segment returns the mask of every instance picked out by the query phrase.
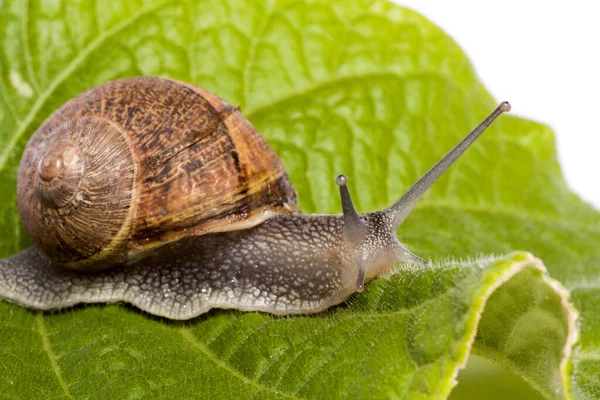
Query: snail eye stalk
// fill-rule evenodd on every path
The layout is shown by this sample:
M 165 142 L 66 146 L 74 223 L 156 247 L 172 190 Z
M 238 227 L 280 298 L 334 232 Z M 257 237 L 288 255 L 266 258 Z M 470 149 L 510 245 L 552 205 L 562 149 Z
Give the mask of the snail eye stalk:
M 393 231 L 397 230 L 423 195 L 442 174 L 473 144 L 498 116 L 505 112 L 509 112 L 512 106 L 507 102 L 503 102 L 471 132 L 420 178 L 416 181 L 400 199 L 383 211 L 391 217 L 393 221 Z

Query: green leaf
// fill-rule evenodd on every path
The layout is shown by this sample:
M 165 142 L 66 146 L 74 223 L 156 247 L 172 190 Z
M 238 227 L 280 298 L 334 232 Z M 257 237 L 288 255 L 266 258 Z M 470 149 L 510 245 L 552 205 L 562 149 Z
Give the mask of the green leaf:
M 458 371 L 472 351 L 516 373 L 546 398 L 564 398 L 568 389 L 581 398 L 598 398 L 600 387 L 600 214 L 569 191 L 557 163 L 553 133 L 545 126 L 513 116 L 502 116 L 482 139 L 433 187 L 399 231 L 400 240 L 418 255 L 435 260 L 431 268 L 400 267 L 395 275 L 371 282 L 364 293 L 353 296 L 347 304 L 311 317 L 275 318 L 265 314 L 218 310 L 184 324 L 153 318 L 125 305 L 78 307 L 58 313 L 38 313 L 0 302 L 0 389 L 9 398 L 266 397 L 367 397 L 446 398 Z M 81 91 L 111 79 L 142 74 L 167 76 L 193 83 L 239 105 L 282 158 L 297 189 L 304 212 L 338 212 L 340 207 L 333 178 L 338 172 L 347 172 L 356 206 L 362 211 L 374 211 L 391 203 L 496 105 L 476 76 L 467 58 L 450 38 L 418 14 L 382 1 L 330 2 L 318 1 L 131 1 L 125 2 L 4 0 L 0 5 L 0 186 L 0 255 L 8 257 L 30 244 L 20 224 L 15 199 L 16 174 L 19 158 L 27 139 L 51 112 Z M 520 252 L 496 258 L 479 255 L 508 253 L 525 249 L 543 260 L 551 275 L 570 290 L 571 301 L 579 312 L 579 340 L 571 365 L 567 358 L 575 332 L 566 292 L 543 272 L 543 265 L 527 253 Z M 449 257 L 466 261 L 448 263 Z
M 452 387 L 457 368 L 465 362 L 481 316 L 476 347 L 492 353 L 492 357 L 521 372 L 549 398 L 558 398 L 563 389 L 561 379 L 564 374 L 563 351 L 572 321 L 563 298 L 546 282 L 539 263 L 526 253 L 516 253 L 510 257 L 480 260 L 474 263 L 451 263 L 430 268 L 408 267 L 398 273 L 370 284 L 363 295 L 354 297 L 350 304 L 316 316 L 277 318 L 261 313 L 215 312 L 190 323 L 176 323 L 150 318 L 122 306 L 89 307 L 53 315 L 25 312 L 3 303 L 0 308 L 4 320 L 0 333 L 2 358 L 6 360 L 3 385 L 24 398 L 32 398 L 43 389 L 48 397 L 69 393 L 76 397 L 114 398 L 126 395 L 132 397 L 220 397 L 234 396 L 289 398 L 369 397 L 445 398 Z M 550 332 L 554 340 L 529 340 L 519 337 L 524 332 L 533 339 L 542 338 Z M 35 385 L 22 385 L 32 373 L 39 377 Z M 33 366 L 24 366 L 21 360 L 37 360 Z M 480 316 L 486 300 L 491 311 Z M 524 352 L 538 355 L 532 363 Z M 522 299 L 522 304 L 515 304 L 514 298 Z

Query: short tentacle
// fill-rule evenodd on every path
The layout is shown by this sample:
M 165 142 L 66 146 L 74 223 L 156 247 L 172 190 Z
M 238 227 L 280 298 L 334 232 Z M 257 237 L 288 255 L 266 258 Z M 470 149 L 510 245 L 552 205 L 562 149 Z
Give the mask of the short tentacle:
M 341 174 L 336 177 L 335 182 L 339 187 L 343 213 L 344 217 L 344 232 L 345 238 L 353 244 L 358 244 L 363 240 L 367 233 L 367 228 L 361 219 L 354 206 L 347 186 L 348 179 L 346 175 Z
M 367 270 L 367 266 L 361 259 L 358 264 L 358 274 L 356 284 L 356 291 L 358 292 L 362 292 L 364 291 L 364 287 Z
M 361 219 L 353 204 L 347 185 L 348 179 L 346 175 L 341 174 L 336 177 L 335 182 L 339 187 L 344 219 L 344 237 L 348 244 L 358 247 L 368 234 L 368 228 Z M 361 292 L 364 290 L 364 285 L 368 266 L 360 257 L 357 263 L 357 269 L 358 273 L 356 283 L 356 291 Z

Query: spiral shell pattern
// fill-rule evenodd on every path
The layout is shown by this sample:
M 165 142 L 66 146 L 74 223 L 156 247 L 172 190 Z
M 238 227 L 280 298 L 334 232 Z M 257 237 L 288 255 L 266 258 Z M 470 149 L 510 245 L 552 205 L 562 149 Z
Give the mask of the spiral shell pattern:
M 119 250 L 129 233 L 131 205 L 136 192 L 134 180 L 136 166 L 132 159 L 127 136 L 119 127 L 101 118 L 85 117 L 67 121 L 43 136 L 34 137 L 28 146 L 25 156 L 29 161 L 24 168 L 19 186 L 20 195 L 29 199 L 28 205 L 20 208 L 23 221 L 36 245 L 44 252 L 52 255 L 57 263 L 76 268 L 92 264 L 95 259 L 119 258 Z M 35 174 L 30 172 L 33 166 L 37 166 Z M 23 180 L 28 184 L 21 184 Z
M 278 214 L 297 211 L 296 193 L 279 158 L 238 109 L 209 92 L 175 80 L 153 77 L 138 77 L 112 81 L 82 93 L 69 101 L 53 113 L 30 139 L 20 164 L 17 192 L 20 212 L 26 231 L 42 253 L 56 263 L 77 270 L 109 269 L 116 264 L 130 264 L 151 254 L 156 248 L 191 235 L 199 235 L 250 228 Z

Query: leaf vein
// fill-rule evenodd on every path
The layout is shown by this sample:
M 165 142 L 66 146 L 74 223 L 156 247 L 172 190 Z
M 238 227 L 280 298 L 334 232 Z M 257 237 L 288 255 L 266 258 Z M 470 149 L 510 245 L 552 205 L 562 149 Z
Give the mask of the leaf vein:
M 312 368 L 303 378 L 303 383 L 295 390 L 294 394 L 298 394 L 309 382 L 313 377 L 321 372 L 327 365 L 332 359 L 335 359 L 334 355 L 341 349 L 339 348 L 345 348 L 348 343 L 357 337 L 357 332 L 361 332 L 364 330 L 364 326 L 367 322 L 367 320 L 362 320 L 360 324 L 356 326 L 347 334 L 333 347 L 328 347 L 328 358 L 323 358 L 320 363 Z M 304 353 L 306 349 L 301 352 L 301 354 Z M 298 358 L 296 356 L 296 361 Z
M 392 79 L 406 79 L 415 76 L 422 78 L 429 75 L 441 78 L 437 75 L 424 73 L 414 74 L 409 73 L 403 74 L 394 71 L 384 70 L 376 70 L 367 72 L 355 74 L 350 74 L 337 77 L 327 77 L 327 80 L 318 81 L 301 89 L 289 93 L 279 97 L 276 97 L 271 101 L 252 107 L 247 107 L 245 114 L 248 119 L 251 119 L 254 115 L 259 114 L 269 109 L 302 96 L 307 96 L 313 92 L 328 88 L 339 86 L 343 86 L 347 83 L 355 83 L 358 81 L 367 81 L 373 79 L 379 79 L 383 78 Z
M 361 370 L 368 359 L 372 356 L 373 346 L 371 346 L 364 350 L 362 359 L 356 367 L 357 370 Z M 391 321 L 392 320 L 388 319 L 382 324 L 380 324 L 377 334 L 369 337 L 373 340 L 376 340 L 388 327 Z M 343 397 L 350 397 L 350 395 L 355 389 L 359 385 L 359 380 L 356 380 L 351 387 L 347 387 Z
M 47 89 L 42 92 L 15 133 L 10 139 L 0 154 L 0 171 L 4 170 L 9 155 L 34 119 L 37 114 L 45 103 L 61 83 L 67 79 L 73 71 L 83 63 L 91 53 L 103 44 L 107 40 L 131 25 L 144 16 L 154 11 L 172 1 L 173 0 L 165 0 L 140 11 L 132 15 L 101 34 L 87 46 L 82 49 L 78 54 L 67 66 L 50 84 Z
M 316 328 L 312 331 L 310 335 L 306 334 L 300 341 L 292 343 L 295 348 L 303 348 L 306 342 L 315 341 L 315 337 L 320 337 L 324 334 L 329 331 L 333 328 L 335 328 L 335 325 L 328 325 L 324 328 Z M 281 384 L 281 380 L 286 376 L 291 366 L 295 363 L 298 358 L 303 352 L 303 350 L 295 355 L 287 364 L 284 370 L 279 373 L 279 378 L 274 386 L 278 386 Z M 258 378 L 262 377 L 265 374 L 273 367 L 276 365 L 283 356 L 283 354 L 280 354 L 275 357 L 267 368 L 258 375 Z
M 45 326 L 42 313 L 38 313 L 36 317 L 37 328 L 42 340 L 43 348 L 51 364 L 54 373 L 57 379 L 59 384 L 63 391 L 66 397 L 70 399 L 74 399 L 74 396 L 70 392 L 67 384 L 64 379 L 59 364 L 58 366 L 57 358 L 52 349 L 47 330 Z
M 260 27 L 257 35 L 253 35 L 250 39 L 250 43 L 247 54 L 247 60 L 244 66 L 242 80 L 243 89 L 242 93 L 243 97 L 243 106 L 244 108 L 248 106 L 249 90 L 250 83 L 249 78 L 252 66 L 255 61 L 257 48 L 259 43 L 262 39 L 265 30 L 274 14 L 270 12 L 272 10 L 267 10 L 264 20 Z
M 262 385 L 262 384 L 248 377 L 232 366 L 224 362 L 214 353 L 201 342 L 187 329 L 181 328 L 179 332 L 185 341 L 205 355 L 208 359 L 246 384 L 252 386 L 260 391 L 268 391 L 287 398 L 297 399 L 298 397 L 282 392 L 270 387 Z
M 18 114 L 10 98 L 9 98 L 7 86 L 4 81 L 5 80 L 0 78 L 0 95 L 4 101 L 9 112 L 16 124 L 21 124 L 21 119 Z M 1 64 L 0 66 L 0 72 L 2 72 Z
M 567 222 L 559 220 L 552 216 L 539 213 L 535 214 L 534 213 L 528 214 L 524 212 L 506 207 L 500 207 L 484 206 L 456 205 L 446 202 L 425 202 L 415 208 L 424 209 L 436 209 L 443 208 L 455 211 L 464 212 L 478 213 L 497 214 L 523 220 L 555 225 L 562 228 L 568 229 L 574 233 L 579 229 L 587 229 L 592 233 L 600 233 L 600 224 L 596 227 L 591 226 L 582 221 L 578 221 L 568 220 Z
M 36 93 L 39 93 L 40 89 L 38 82 L 33 69 L 31 53 L 29 37 L 28 25 L 30 13 L 31 4 L 29 0 L 27 0 L 24 5 L 24 16 L 22 20 L 22 30 L 23 52 L 24 57 L 29 78 L 34 89 Z
M 223 354 L 223 357 L 227 360 L 234 356 L 239 349 L 248 341 L 250 337 L 256 334 L 269 325 L 268 322 L 270 321 L 266 318 L 262 323 L 253 329 L 251 331 L 247 332 L 245 336 L 236 338 L 235 343 L 231 343 L 227 350 L 227 354 Z

